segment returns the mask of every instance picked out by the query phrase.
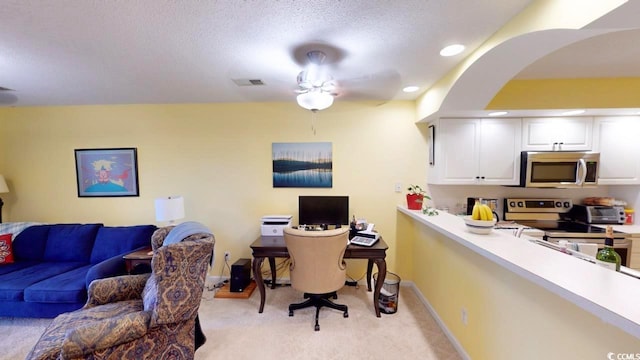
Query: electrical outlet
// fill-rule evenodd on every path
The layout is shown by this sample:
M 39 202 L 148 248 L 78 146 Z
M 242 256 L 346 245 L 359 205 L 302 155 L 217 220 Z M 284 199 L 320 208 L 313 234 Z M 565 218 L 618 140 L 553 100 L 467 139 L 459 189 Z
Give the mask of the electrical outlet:
M 231 261 L 230 260 L 231 255 L 230 251 L 225 251 L 224 256 L 224 258 L 225 262 Z
M 395 187 L 394 189 L 396 193 L 398 193 L 402 192 L 402 187 L 401 183 L 397 182 L 396 184 L 395 182 Z
M 466 308 L 462 308 L 461 311 L 461 322 L 466 326 L 468 323 L 468 314 Z

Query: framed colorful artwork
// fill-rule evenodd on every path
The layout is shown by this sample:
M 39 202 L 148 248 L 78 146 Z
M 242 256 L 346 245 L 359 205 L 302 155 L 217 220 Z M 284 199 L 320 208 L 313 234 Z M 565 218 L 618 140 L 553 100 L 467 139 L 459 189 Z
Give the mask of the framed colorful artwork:
M 138 174 L 137 161 L 137 148 L 110 148 L 108 149 L 75 149 L 75 155 L 77 182 L 78 197 L 116 197 L 139 196 Z
M 273 182 L 273 187 L 295 187 L 328 188 L 332 188 L 332 143 L 328 142 L 311 142 L 307 143 L 272 143 L 272 150 Z

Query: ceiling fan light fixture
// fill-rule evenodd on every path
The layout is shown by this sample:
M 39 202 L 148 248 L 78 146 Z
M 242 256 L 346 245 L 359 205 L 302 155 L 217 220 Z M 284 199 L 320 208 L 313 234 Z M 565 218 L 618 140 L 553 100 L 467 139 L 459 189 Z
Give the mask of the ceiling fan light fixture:
M 328 93 L 320 91 L 311 91 L 297 95 L 296 99 L 299 106 L 308 110 L 315 111 L 323 110 L 329 108 L 333 103 L 334 99 L 332 95 Z

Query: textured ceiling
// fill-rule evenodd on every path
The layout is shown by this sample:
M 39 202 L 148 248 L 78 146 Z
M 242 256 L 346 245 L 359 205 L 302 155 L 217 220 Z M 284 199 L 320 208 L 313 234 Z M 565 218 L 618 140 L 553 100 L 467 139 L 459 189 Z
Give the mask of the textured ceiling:
M 0 106 L 160 103 L 196 103 L 262 101 L 295 101 L 296 76 L 303 67 L 307 50 L 325 50 L 330 73 L 338 80 L 338 100 L 372 100 L 415 99 L 420 93 L 406 94 L 399 91 L 405 85 L 417 85 L 424 91 L 446 74 L 532 1 L 528 0 L 331 0 L 135 0 L 123 1 L 91 0 L 2 0 L 0 8 L 0 86 L 12 91 L 0 91 Z M 640 0 L 629 0 L 626 4 L 588 26 L 592 29 L 619 29 L 615 34 L 597 36 L 562 48 L 525 67 L 515 78 L 602 77 L 640 76 L 640 46 L 636 45 L 640 34 L 639 26 Z M 463 54 L 449 58 L 438 56 L 440 48 L 453 43 L 463 43 L 468 47 Z M 234 79 L 261 79 L 266 85 L 248 87 L 235 85 Z M 505 58 L 491 70 L 503 70 Z
M 414 99 L 418 94 L 408 95 L 399 91 L 403 85 L 418 85 L 424 90 L 440 78 L 530 2 L 526 0 L 408 0 L 396 1 L 374 0 L 324 1 L 298 0 L 210 0 L 206 1 L 142 0 L 120 1 L 92 0 L 3 0 L 0 9 L 0 86 L 14 91 L 0 91 L 0 104 L 17 106 L 40 105 L 231 102 L 256 101 L 294 101 L 295 78 L 303 65 L 304 52 L 310 49 L 321 49 L 327 52 L 332 74 L 338 81 L 338 99 Z M 458 42 L 468 45 L 465 53 L 451 58 L 442 58 L 437 54 L 443 46 Z M 231 79 L 262 79 L 266 85 L 240 88 Z

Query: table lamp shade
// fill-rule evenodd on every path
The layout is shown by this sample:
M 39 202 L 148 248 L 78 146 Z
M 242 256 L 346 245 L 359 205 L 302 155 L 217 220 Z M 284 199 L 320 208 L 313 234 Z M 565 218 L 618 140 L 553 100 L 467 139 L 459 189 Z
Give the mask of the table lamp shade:
M 0 175 L 0 193 L 7 193 L 9 192 L 9 188 L 8 188 L 7 184 L 3 175 Z
M 176 220 L 181 219 L 185 217 L 184 206 L 184 198 L 181 196 L 171 196 L 166 198 L 157 198 L 155 201 L 155 212 L 157 221 L 167 221 L 172 222 Z

